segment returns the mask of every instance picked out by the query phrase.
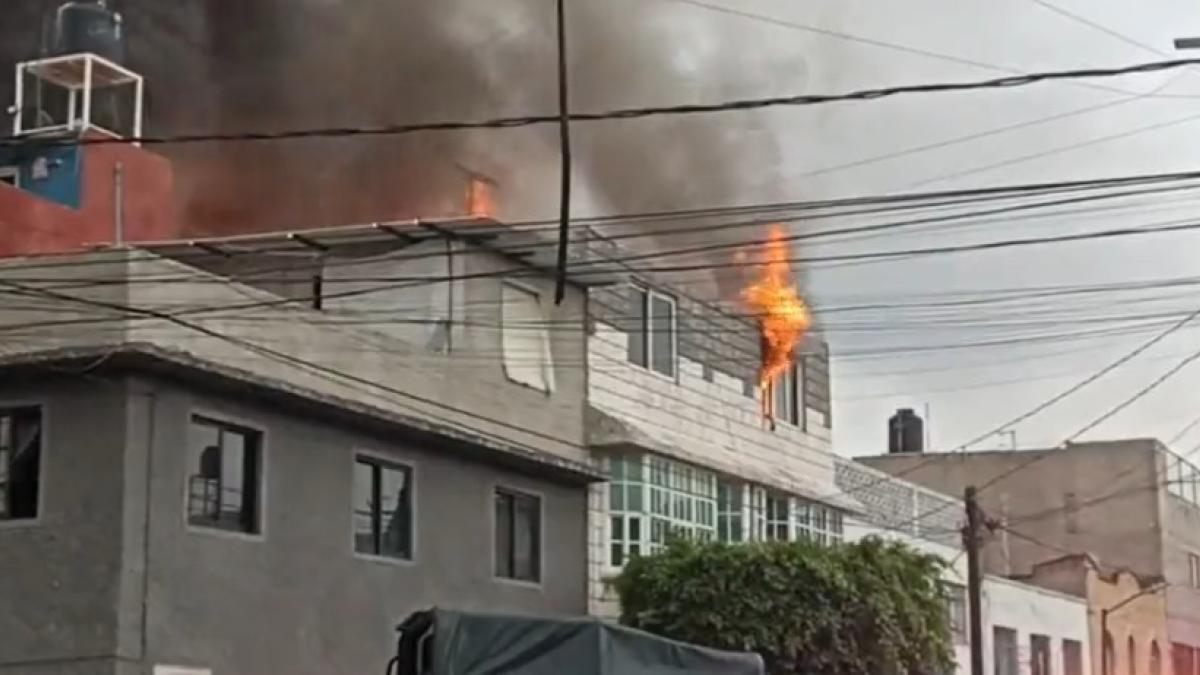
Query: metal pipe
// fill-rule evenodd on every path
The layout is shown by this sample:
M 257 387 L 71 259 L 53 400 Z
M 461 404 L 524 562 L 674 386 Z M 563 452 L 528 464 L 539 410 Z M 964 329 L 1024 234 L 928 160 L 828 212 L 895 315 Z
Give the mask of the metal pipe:
M 114 165 L 113 176 L 114 241 L 115 245 L 120 246 L 124 244 L 125 237 L 124 226 L 124 180 L 123 165 L 120 161 Z

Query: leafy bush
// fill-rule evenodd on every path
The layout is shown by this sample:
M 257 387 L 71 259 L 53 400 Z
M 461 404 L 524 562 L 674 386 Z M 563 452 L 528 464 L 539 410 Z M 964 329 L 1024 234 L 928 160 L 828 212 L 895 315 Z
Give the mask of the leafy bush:
M 660 554 L 632 559 L 616 582 L 624 624 L 667 637 L 721 649 L 754 651 L 762 655 L 772 675 L 924 675 L 953 671 L 950 630 L 939 578 L 945 564 L 937 557 L 921 553 L 905 545 L 873 539 L 828 548 L 809 543 L 702 544 L 675 540 Z

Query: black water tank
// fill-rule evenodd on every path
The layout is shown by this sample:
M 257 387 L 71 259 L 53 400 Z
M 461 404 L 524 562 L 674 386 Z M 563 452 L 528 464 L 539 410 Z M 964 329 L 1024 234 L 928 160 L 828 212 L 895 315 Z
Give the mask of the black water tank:
M 125 51 L 123 21 L 119 13 L 111 9 L 102 1 L 92 2 L 77 0 L 62 4 L 55 13 L 47 47 L 49 56 L 83 53 L 92 53 L 119 64 L 125 61 Z
M 899 409 L 889 420 L 888 425 L 889 439 L 888 454 L 913 453 L 922 453 L 924 449 L 924 421 L 911 409 Z

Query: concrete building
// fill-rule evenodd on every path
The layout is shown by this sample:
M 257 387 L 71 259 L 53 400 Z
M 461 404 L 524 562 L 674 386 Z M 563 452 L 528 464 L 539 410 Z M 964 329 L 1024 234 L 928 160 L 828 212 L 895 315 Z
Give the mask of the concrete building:
M 845 537 L 850 542 L 871 536 L 900 541 L 916 549 L 937 556 L 948 563 L 943 578 L 958 675 L 970 673 L 970 653 L 968 627 L 967 562 L 962 548 L 960 531 L 964 509 L 961 501 L 871 468 L 853 460 L 838 458 L 836 465 L 837 486 L 862 504 L 861 512 L 846 517 Z M 1087 609 L 1082 594 L 1073 594 L 1067 589 L 1051 589 L 994 575 L 985 575 L 982 583 L 985 672 L 1000 675 L 1084 675 L 1089 669 Z
M 827 348 L 819 338 L 810 338 L 801 346 L 795 366 L 772 387 L 769 402 L 776 414 L 773 426 L 764 417 L 757 376 L 760 359 L 757 329 L 750 323 L 688 294 L 683 288 L 638 275 L 634 283 L 589 290 L 588 383 L 588 445 L 610 471 L 610 486 L 593 488 L 591 544 L 593 612 L 610 617 L 617 612 L 616 599 L 606 581 L 617 574 L 627 557 L 656 550 L 670 531 L 688 532 L 702 539 L 734 541 L 812 537 L 826 542 L 842 539 L 844 516 L 859 506 L 839 492 L 834 480 Z M 621 250 L 593 245 L 606 258 L 621 258 Z
M 587 484 L 601 478 L 585 448 L 585 290 L 572 283 L 562 305 L 553 305 L 553 281 L 539 271 L 538 253 L 514 258 L 498 250 L 554 251 L 495 225 L 473 221 L 359 227 L 2 260 L 0 267 L 0 565 L 0 673 L 30 675 L 146 675 L 152 666 L 175 665 L 226 675 L 381 672 L 393 648 L 394 625 L 409 612 L 432 605 L 568 614 L 587 612 Z
M 1173 655 L 1194 663 L 1200 635 L 1200 470 L 1153 439 L 1130 440 L 1073 444 L 1061 449 L 917 455 L 894 455 L 860 458 L 866 464 L 933 489 L 959 495 L 968 484 L 981 485 L 1000 478 L 980 494 L 981 503 L 988 515 L 1008 525 L 990 538 L 984 551 L 987 569 L 1005 575 L 1031 575 L 1036 564 L 1062 555 L 1063 551 L 1092 553 L 1105 568 L 1126 568 L 1144 578 L 1161 578 L 1166 581 L 1167 629 Z
M 1092 662 L 1096 672 L 1105 675 L 1140 673 L 1159 675 L 1170 672 L 1191 673 L 1195 670 L 1185 649 L 1174 655 L 1168 652 L 1170 643 L 1167 629 L 1165 592 L 1161 580 L 1143 578 L 1127 570 L 1104 571 L 1095 558 L 1087 554 L 1071 554 L 1037 564 L 1025 580 L 1031 583 L 1086 598 L 1089 606 L 1089 630 Z M 1178 658 L 1172 670 L 1171 658 Z

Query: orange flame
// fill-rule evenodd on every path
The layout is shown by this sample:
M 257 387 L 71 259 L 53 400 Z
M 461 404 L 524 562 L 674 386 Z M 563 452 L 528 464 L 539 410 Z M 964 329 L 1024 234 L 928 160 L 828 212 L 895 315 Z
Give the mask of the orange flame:
M 496 212 L 496 207 L 492 181 L 479 176 L 472 176 L 469 181 L 466 195 L 467 211 L 470 217 L 484 219 L 494 219 Z
M 771 226 L 763 264 L 759 267 L 757 279 L 743 290 L 742 297 L 757 317 L 762 340 L 762 361 L 759 374 L 759 388 L 763 392 L 764 412 L 769 417 L 770 406 L 766 394 L 770 383 L 794 363 L 794 350 L 811 324 L 810 311 L 799 294 L 788 263 L 789 252 L 784 229 L 778 225 Z

